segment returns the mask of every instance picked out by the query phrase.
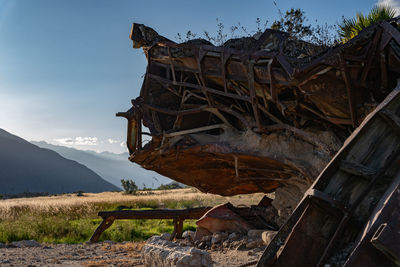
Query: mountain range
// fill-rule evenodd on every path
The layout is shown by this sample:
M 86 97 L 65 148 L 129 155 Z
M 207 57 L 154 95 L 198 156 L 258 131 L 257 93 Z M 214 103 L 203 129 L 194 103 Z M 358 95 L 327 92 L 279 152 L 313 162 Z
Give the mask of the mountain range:
M 90 192 L 98 192 L 119 190 L 118 187 L 106 181 L 100 176 L 92 170 L 76 161 L 64 158 L 59 154 L 51 150 L 34 145 L 25 140 L 0 128 L 0 194 L 6 195 L 19 194 L 26 192 L 66 193 L 79 191 Z
M 108 152 L 96 153 L 98 152 L 87 150 L 80 150 L 63 146 L 55 145 L 42 141 L 39 142 L 31 141 L 31 143 L 43 148 L 50 149 L 58 153 L 62 156 L 68 159 L 74 160 L 86 166 L 94 171 L 107 181 L 121 188 L 121 179 L 129 180 L 133 180 L 139 188 L 142 188 L 144 184 L 146 187 L 155 188 L 163 184 L 167 184 L 171 182 L 169 178 L 162 176 L 155 172 L 146 170 L 136 164 L 129 161 L 128 159 L 129 155 L 127 152 L 119 154 Z

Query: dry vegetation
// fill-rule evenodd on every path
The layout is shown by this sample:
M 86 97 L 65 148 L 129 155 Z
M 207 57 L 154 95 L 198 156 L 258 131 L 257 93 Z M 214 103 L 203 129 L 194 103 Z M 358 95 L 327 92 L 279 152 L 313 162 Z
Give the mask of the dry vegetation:
M 192 188 L 185 189 L 142 191 L 135 195 L 129 195 L 119 192 L 107 192 L 95 194 L 87 193 L 82 196 L 71 194 L 43 197 L 10 199 L 0 200 L 0 242 L 8 242 L 25 239 L 33 239 L 43 242 L 53 242 L 58 243 L 62 242 L 73 243 L 83 242 L 89 239 L 91 234 L 100 222 L 97 212 L 104 210 L 137 209 L 172 208 L 186 208 L 204 206 L 213 206 L 224 203 L 229 202 L 235 205 L 253 205 L 258 203 L 264 194 L 239 195 L 232 197 L 223 197 L 216 195 L 202 193 Z M 118 221 L 102 235 L 102 240 L 109 239 L 116 241 L 135 240 L 142 240 L 154 234 L 162 232 L 172 232 L 172 222 L 167 220 L 129 220 L 127 221 Z M 185 225 L 186 230 L 195 228 L 194 221 L 188 221 Z
M 52 196 L 28 198 L 21 198 L 0 200 L 0 219 L 15 219 L 24 214 L 30 214 L 34 215 L 43 214 L 60 214 L 70 215 L 74 214 L 85 215 L 91 215 L 96 214 L 100 209 L 109 210 L 113 207 L 117 208 L 122 206 L 133 209 L 138 208 L 157 208 L 161 207 L 172 208 L 184 208 L 204 206 L 213 206 L 224 203 L 229 202 L 235 205 L 248 205 L 257 204 L 261 199 L 264 194 L 260 193 L 245 195 L 241 195 L 230 197 L 223 197 L 218 195 L 202 193 L 196 189 L 192 188 L 187 188 L 183 189 L 166 190 L 148 191 L 139 191 L 137 195 L 131 195 L 120 192 L 86 193 L 82 196 L 77 196 L 74 194 L 67 194 Z

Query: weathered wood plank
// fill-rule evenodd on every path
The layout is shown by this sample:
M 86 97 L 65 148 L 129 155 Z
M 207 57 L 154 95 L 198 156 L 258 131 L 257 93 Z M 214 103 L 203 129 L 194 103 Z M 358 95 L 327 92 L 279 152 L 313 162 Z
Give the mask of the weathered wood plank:
M 353 225 L 363 225 L 368 219 L 374 206 L 384 194 L 400 167 L 398 163 L 400 151 L 399 137 L 393 134 L 392 128 L 381 121 L 382 114 L 397 128 L 397 115 L 388 111 L 393 110 L 400 111 L 400 85 L 380 104 L 354 132 L 348 139 L 345 144 L 320 175 L 306 195 L 311 199 L 304 198 L 293 214 L 277 234 L 280 239 L 274 239 L 266 249 L 257 266 L 322 266 L 329 262 L 330 257 L 343 252 L 335 249 L 339 242 L 341 248 L 347 247 L 349 255 L 354 248 L 351 242 L 358 236 L 361 228 Z M 308 205 L 307 211 L 300 218 L 298 213 L 304 211 L 299 209 L 314 199 L 321 200 L 323 205 Z M 332 212 L 332 206 L 336 210 L 342 210 L 344 214 L 337 216 Z M 354 179 L 354 175 L 363 177 L 368 179 Z M 300 243 L 308 249 L 298 249 Z
M 186 219 L 195 219 L 199 218 L 207 211 L 212 207 L 199 207 L 201 208 L 181 209 L 166 209 L 144 210 L 132 210 L 110 211 L 103 211 L 98 213 L 98 216 L 103 217 L 101 218 L 113 217 L 116 219 L 173 219 L 178 217 Z
M 355 162 L 345 161 L 347 160 L 342 160 L 340 164 L 340 170 L 341 170 L 349 174 L 362 177 L 368 180 L 371 180 L 372 176 L 376 174 L 376 170 L 370 168 L 361 164 Z
M 400 133 L 400 117 L 391 112 L 386 110 L 382 110 L 380 113 L 381 117 L 398 133 Z
M 176 237 L 181 239 L 183 227 L 183 221 L 186 219 L 198 219 L 205 213 L 213 207 L 198 207 L 200 208 L 180 209 L 167 209 L 145 210 L 133 210 L 111 211 L 102 211 L 97 214 L 104 219 L 102 222 L 97 228 L 90 239 L 89 242 L 93 243 L 98 241 L 102 233 L 111 226 L 116 219 L 173 219 L 174 227 L 174 231 L 171 237 L 171 239 Z

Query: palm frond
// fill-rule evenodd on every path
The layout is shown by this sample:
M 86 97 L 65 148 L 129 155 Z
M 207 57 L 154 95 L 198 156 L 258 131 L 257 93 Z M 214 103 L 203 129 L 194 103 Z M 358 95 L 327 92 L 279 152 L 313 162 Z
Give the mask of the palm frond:
M 353 38 L 358 35 L 360 31 L 361 31 L 367 27 L 380 21 L 390 19 L 396 17 L 396 11 L 393 7 L 385 5 L 375 5 L 371 10 L 368 15 L 365 15 L 360 12 L 356 14 L 355 18 L 348 19 L 344 18 L 341 24 L 339 24 L 339 33 L 342 38 L 342 42 L 345 42 Z

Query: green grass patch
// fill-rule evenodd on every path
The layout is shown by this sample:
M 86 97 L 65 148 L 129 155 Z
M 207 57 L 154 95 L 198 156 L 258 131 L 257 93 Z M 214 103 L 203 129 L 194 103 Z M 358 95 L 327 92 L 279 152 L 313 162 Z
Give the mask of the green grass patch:
M 6 243 L 14 241 L 34 239 L 39 242 L 58 243 L 79 243 L 88 241 L 95 230 L 102 221 L 97 212 L 102 211 L 124 210 L 137 209 L 144 210 L 161 208 L 178 209 L 192 208 L 203 206 L 213 206 L 230 201 L 234 205 L 243 204 L 252 205 L 258 203 L 264 194 L 257 194 L 233 197 L 223 197 L 210 194 L 204 194 L 191 189 L 178 189 L 174 190 L 158 191 L 148 196 L 139 194 L 135 196 L 109 192 L 94 194 L 89 194 L 79 197 L 69 194 L 45 197 L 24 199 L 0 200 L 0 243 Z M 173 229 L 172 220 L 116 220 L 112 226 L 102 233 L 99 241 L 112 240 L 117 242 L 126 241 L 138 241 L 147 239 L 153 235 L 167 232 L 172 233 Z M 184 230 L 196 230 L 195 220 L 186 220 L 184 224 Z
M 41 212 L 37 211 L 32 214 L 23 214 L 23 212 L 18 212 L 19 216 L 0 220 L 0 243 L 8 243 L 14 241 L 34 239 L 39 242 L 54 243 L 79 243 L 88 241 L 95 230 L 102 220 L 97 216 L 97 211 L 132 209 L 148 210 L 154 208 L 158 208 L 159 202 L 148 201 L 147 203 L 122 203 L 110 205 L 102 203 L 91 208 L 96 212 L 85 212 L 79 207 L 67 209 L 68 211 Z M 112 240 L 116 242 L 129 241 L 142 241 L 154 235 L 158 235 L 162 233 L 173 233 L 173 224 L 172 220 L 116 220 L 111 227 L 102 233 L 99 241 Z M 191 201 L 166 201 L 165 206 L 169 208 L 189 208 L 198 204 Z M 184 230 L 196 230 L 195 220 L 186 220 L 184 223 Z

